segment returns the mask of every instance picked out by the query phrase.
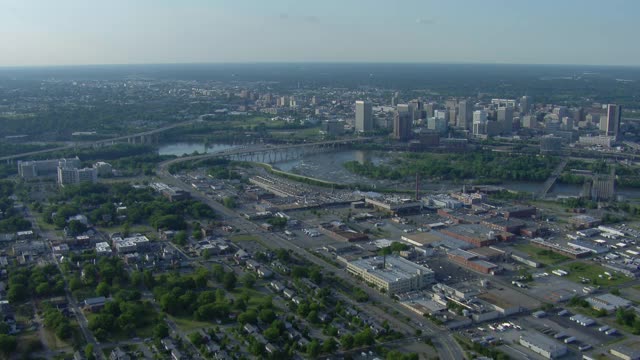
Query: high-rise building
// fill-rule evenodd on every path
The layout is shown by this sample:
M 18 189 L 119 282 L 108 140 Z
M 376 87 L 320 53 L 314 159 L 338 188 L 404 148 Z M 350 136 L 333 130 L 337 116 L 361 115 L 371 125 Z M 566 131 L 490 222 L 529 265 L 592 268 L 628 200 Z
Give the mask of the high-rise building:
M 579 108 L 574 109 L 573 114 L 573 118 L 575 123 L 578 123 L 584 121 L 585 119 L 584 109 L 581 107 L 577 107 Z
M 537 126 L 537 121 L 535 117 L 535 116 L 530 115 L 526 115 L 522 117 L 522 127 L 527 128 L 535 129 Z
M 513 130 L 513 121 L 514 107 L 500 107 L 497 112 L 497 121 L 502 129 L 501 132 L 505 134 L 511 134 Z
M 570 117 L 566 116 L 562 118 L 562 129 L 566 131 L 572 131 L 574 126 L 574 120 Z
M 355 127 L 356 131 L 363 132 L 368 132 L 373 130 L 373 126 L 372 107 L 371 103 L 364 101 L 356 101 L 355 118 Z
M 412 121 L 410 112 L 408 112 L 397 110 L 394 115 L 394 128 L 393 130 L 394 138 L 400 141 L 406 141 L 410 139 L 411 131 L 411 127 Z
M 530 96 L 525 96 L 522 96 L 520 100 L 520 109 L 521 113 L 526 114 L 528 114 L 530 112 L 532 104 L 532 97 Z
M 613 137 L 617 140 L 619 136 L 619 129 L 622 111 L 621 105 L 609 104 L 608 103 L 606 116 L 601 116 L 600 121 L 600 131 L 604 133 L 604 135 Z
M 426 117 L 427 118 L 433 117 L 434 115 L 434 111 L 436 106 L 437 105 L 433 103 L 429 103 L 425 105 Z
M 486 110 L 477 110 L 473 112 L 473 122 L 486 122 L 488 116 Z
M 553 113 L 557 115 L 558 117 L 558 119 L 562 119 L 564 117 L 568 116 L 568 108 L 565 106 L 559 106 L 553 109 Z
M 456 126 L 467 130 L 471 130 L 472 126 L 473 116 L 472 111 L 473 113 L 473 104 L 469 101 L 463 100 L 458 102 L 458 117 Z
M 486 134 L 487 114 L 486 110 L 477 110 L 473 112 L 472 132 L 474 136 L 477 136 Z

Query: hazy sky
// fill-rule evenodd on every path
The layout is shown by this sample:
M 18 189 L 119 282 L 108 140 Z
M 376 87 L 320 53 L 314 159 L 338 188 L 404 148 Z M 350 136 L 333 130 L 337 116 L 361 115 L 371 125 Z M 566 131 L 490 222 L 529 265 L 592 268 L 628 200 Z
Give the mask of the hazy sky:
M 638 45 L 640 0 L 6 0 L 0 0 L 0 66 L 133 63 L 329 61 L 410 62 L 464 62 L 640 65 L 640 49 Z

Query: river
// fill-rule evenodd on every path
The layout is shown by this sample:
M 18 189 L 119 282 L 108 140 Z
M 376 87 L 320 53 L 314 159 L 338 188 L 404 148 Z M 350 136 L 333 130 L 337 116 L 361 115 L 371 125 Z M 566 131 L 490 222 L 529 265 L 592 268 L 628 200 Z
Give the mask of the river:
M 344 162 L 355 161 L 362 163 L 369 161 L 378 164 L 388 162 L 391 158 L 385 152 L 366 150 L 342 150 L 330 153 L 322 153 L 307 155 L 300 159 L 275 162 L 271 165 L 284 171 L 316 178 L 328 181 L 347 184 L 364 183 L 377 187 L 392 188 L 396 187 L 404 189 L 413 188 L 413 184 L 405 182 L 374 180 L 350 173 L 343 166 Z M 200 153 L 214 153 L 238 147 L 234 145 L 220 143 L 210 144 L 206 147 L 201 143 L 193 143 L 183 142 L 162 145 L 157 152 L 161 155 L 173 155 L 180 156 L 184 154 L 191 154 L 196 151 Z M 543 182 L 517 182 L 507 181 L 498 185 L 511 190 L 534 193 L 538 192 L 543 186 Z M 577 196 L 581 193 L 582 185 L 556 183 L 552 188 L 549 194 L 551 196 Z M 447 182 L 441 182 L 435 183 L 423 180 L 420 185 L 421 190 L 434 191 L 440 191 L 460 189 L 460 185 Z M 624 189 L 616 189 L 616 194 L 629 199 L 640 199 L 640 189 Z

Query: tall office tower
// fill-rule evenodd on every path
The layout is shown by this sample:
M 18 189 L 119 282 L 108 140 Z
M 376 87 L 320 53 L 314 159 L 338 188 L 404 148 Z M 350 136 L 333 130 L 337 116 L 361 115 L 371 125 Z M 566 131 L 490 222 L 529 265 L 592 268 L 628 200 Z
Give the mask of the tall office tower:
M 530 96 L 525 96 L 522 96 L 520 100 L 520 109 L 521 113 L 526 114 L 528 114 L 530 112 L 532 104 L 532 97 Z
M 601 116 L 600 121 L 600 131 L 605 133 L 604 135 L 613 137 L 617 140 L 619 136 L 619 129 L 622 111 L 622 105 L 608 104 L 607 107 L 607 112 L 605 117 Z
M 317 97 L 315 96 L 314 95 L 311 99 L 311 105 L 317 105 L 319 102 Z
M 485 110 L 477 110 L 473 112 L 473 122 L 486 122 L 488 117 L 487 111 Z
M 373 126 L 372 107 L 371 103 L 364 101 L 356 101 L 355 118 L 355 127 L 356 131 L 363 132 L 368 132 L 373 130 Z
M 397 106 L 399 102 L 399 98 L 396 96 L 392 96 L 391 101 L 391 106 Z
M 574 126 L 574 120 L 571 118 L 566 116 L 562 118 L 562 129 L 566 131 L 572 131 Z
M 455 127 L 457 124 L 457 120 L 458 112 L 457 108 L 453 108 L 455 109 L 450 109 L 448 110 L 449 114 L 449 124 L 453 127 Z
M 444 134 L 447 132 L 448 128 L 447 123 L 449 122 L 443 118 L 432 117 L 427 120 L 427 129 L 432 130 L 438 133 L 439 134 Z
M 412 119 L 412 121 L 415 121 L 423 118 L 423 102 L 422 102 L 418 100 L 413 100 L 409 102 L 409 107 Z
M 468 130 L 472 130 L 473 112 L 473 104 L 469 101 L 463 100 L 458 102 L 458 120 L 456 125 L 458 128 L 462 128 Z
M 585 116 L 583 107 L 579 107 L 575 109 L 574 108 L 573 115 L 574 122 L 578 123 L 585 120 Z
M 477 110 L 473 112 L 473 118 L 472 127 L 473 135 L 476 136 L 486 134 L 487 112 L 484 110 Z
M 497 116 L 497 120 L 502 130 L 501 132 L 505 134 L 511 134 L 513 130 L 513 115 L 514 111 L 513 107 L 502 107 L 498 109 Z
M 411 113 L 398 110 L 394 115 L 394 128 L 393 130 L 394 138 L 400 141 L 405 141 L 409 140 L 411 133 L 411 126 L 412 122 Z
M 427 103 L 425 107 L 426 114 L 426 118 L 429 118 L 434 116 L 434 113 L 436 105 L 435 103 Z
M 280 100 L 278 106 L 285 107 L 289 106 L 289 100 L 288 96 L 283 96 L 279 98 L 281 99 Z
M 522 127 L 527 128 L 535 129 L 537 126 L 537 121 L 535 117 L 535 116 L 530 115 L 526 115 L 522 117 Z

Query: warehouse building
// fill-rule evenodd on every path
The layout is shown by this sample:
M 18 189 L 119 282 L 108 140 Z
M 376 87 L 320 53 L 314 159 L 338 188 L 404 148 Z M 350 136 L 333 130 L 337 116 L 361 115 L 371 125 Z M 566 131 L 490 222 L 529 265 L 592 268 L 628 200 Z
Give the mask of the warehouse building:
M 449 251 L 447 255 L 449 260 L 465 267 L 472 270 L 480 272 L 486 274 L 493 274 L 498 273 L 499 269 L 498 265 L 492 263 L 481 259 L 479 256 L 471 252 L 459 249 L 455 249 L 450 251 Z
M 556 341 L 541 334 L 535 333 L 528 333 L 520 336 L 519 344 L 526 348 L 548 359 L 555 359 L 567 354 L 567 347 L 564 345 Z

